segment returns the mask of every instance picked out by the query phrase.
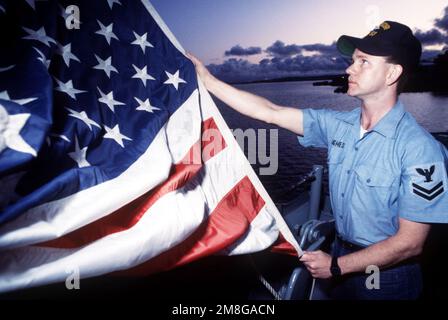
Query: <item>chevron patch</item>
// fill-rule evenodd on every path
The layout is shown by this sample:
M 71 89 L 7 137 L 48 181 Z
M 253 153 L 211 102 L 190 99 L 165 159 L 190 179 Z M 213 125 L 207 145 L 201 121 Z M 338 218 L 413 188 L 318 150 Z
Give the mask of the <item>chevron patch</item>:
M 413 192 L 417 195 L 429 201 L 431 201 L 444 192 L 444 188 L 443 183 L 441 180 L 436 186 L 431 189 L 427 189 L 421 186 L 414 183 L 412 184 L 413 188 Z
M 444 184 L 444 171 L 445 169 L 441 163 L 432 164 L 419 166 L 414 167 L 412 178 L 412 190 L 413 194 L 428 201 L 432 201 L 445 192 L 446 187 Z

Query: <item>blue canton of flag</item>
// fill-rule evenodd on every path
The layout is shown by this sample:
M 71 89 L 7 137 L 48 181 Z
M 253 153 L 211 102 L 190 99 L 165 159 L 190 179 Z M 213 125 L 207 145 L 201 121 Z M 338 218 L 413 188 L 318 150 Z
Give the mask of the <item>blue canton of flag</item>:
M 197 87 L 192 65 L 163 34 L 153 19 L 139 18 L 146 9 L 140 1 L 41 1 L 11 1 L 2 4 L 1 20 L 3 45 L 8 49 L 0 52 L 1 69 L 0 76 L 0 109 L 2 128 L 6 133 L 1 140 L 0 170 L 2 177 L 8 177 L 2 183 L 2 189 L 14 189 L 15 194 L 2 192 L 0 222 L 10 220 L 31 207 L 72 194 L 117 177 L 142 155 L 166 121 Z M 66 23 L 70 17 L 65 8 L 75 4 L 80 10 L 80 29 L 68 29 Z

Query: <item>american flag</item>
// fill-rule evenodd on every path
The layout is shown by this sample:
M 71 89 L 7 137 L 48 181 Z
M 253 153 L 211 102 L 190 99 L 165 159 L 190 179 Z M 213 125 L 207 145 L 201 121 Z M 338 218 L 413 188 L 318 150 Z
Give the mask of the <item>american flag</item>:
M 193 64 L 185 57 L 183 49 L 148 1 L 103 0 L 85 1 L 18 0 L 0 2 L 0 23 L 2 48 L 0 58 L 0 292 L 64 281 L 68 270 L 77 269 L 83 278 L 116 272 L 137 275 L 145 275 L 172 268 L 211 254 L 243 254 L 265 249 L 279 239 L 286 239 L 300 254 L 300 248 L 246 159 L 209 95 L 197 78 Z

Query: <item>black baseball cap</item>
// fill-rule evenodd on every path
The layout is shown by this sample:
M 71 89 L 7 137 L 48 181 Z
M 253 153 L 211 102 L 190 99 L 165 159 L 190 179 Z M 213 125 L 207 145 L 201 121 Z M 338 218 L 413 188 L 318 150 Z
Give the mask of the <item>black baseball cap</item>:
M 363 38 L 358 38 L 345 35 L 341 36 L 337 42 L 337 49 L 344 55 L 351 56 L 356 48 L 368 54 L 376 56 L 391 57 L 398 63 L 404 67 L 411 68 L 416 67 L 419 63 L 422 51 L 422 47 L 420 42 L 414 35 L 409 27 L 400 23 L 392 21 L 385 21 L 378 27 L 370 32 Z

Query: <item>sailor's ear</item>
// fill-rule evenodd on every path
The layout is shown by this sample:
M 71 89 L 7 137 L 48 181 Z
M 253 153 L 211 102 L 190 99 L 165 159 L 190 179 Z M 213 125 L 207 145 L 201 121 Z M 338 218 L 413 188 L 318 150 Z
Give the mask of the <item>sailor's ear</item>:
M 403 68 L 401 65 L 397 64 L 390 64 L 389 69 L 387 73 L 387 76 L 386 81 L 388 85 L 391 85 L 397 82 L 403 72 Z

